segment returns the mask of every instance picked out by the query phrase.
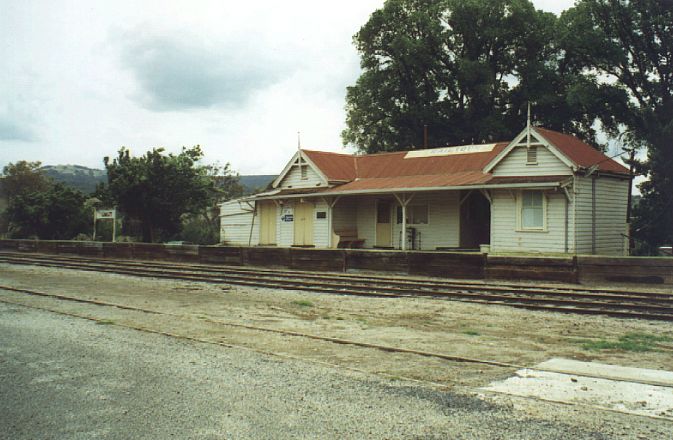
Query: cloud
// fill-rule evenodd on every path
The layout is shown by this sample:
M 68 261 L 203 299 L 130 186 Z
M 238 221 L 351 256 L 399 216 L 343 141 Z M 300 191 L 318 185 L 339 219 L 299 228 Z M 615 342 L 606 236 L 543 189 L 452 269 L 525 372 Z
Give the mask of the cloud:
M 17 141 L 28 142 L 36 140 L 37 136 L 34 130 L 35 118 L 39 115 L 30 99 L 23 94 L 11 93 L 3 93 L 0 89 L 0 141 Z
M 236 44 L 230 42 L 217 46 L 213 46 L 202 40 L 182 34 L 168 36 L 136 35 L 131 36 L 127 34 L 122 43 L 122 60 L 124 67 L 130 70 L 140 87 L 140 93 L 135 97 L 143 107 L 157 111 L 164 111 L 205 108 L 221 105 L 236 107 L 244 105 L 252 94 L 273 84 L 289 73 L 285 62 L 267 50 L 261 49 L 245 42 Z
M 21 141 L 31 141 L 35 139 L 35 136 L 32 130 L 16 121 L 13 121 L 0 115 L 0 141 L 14 140 Z

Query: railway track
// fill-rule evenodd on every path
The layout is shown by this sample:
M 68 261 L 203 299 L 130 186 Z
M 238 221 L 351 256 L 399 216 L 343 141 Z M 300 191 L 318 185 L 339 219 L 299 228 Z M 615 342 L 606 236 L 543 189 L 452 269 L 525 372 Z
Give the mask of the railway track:
M 400 297 L 430 297 L 479 304 L 494 304 L 527 309 L 579 314 L 602 315 L 624 318 L 673 321 L 673 294 L 613 289 L 594 289 L 582 287 L 541 287 L 511 284 L 491 284 L 478 282 L 370 275 L 308 272 L 304 271 L 165 262 L 136 261 L 74 256 L 0 252 L 0 262 L 6 263 L 81 270 L 147 277 L 270 288 L 300 290 L 324 293 L 395 298 Z

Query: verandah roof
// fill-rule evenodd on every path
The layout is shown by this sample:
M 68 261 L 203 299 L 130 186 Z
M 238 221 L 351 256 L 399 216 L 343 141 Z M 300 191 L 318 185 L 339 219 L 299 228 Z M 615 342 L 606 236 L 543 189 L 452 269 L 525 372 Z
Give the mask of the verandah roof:
M 351 183 L 330 188 L 290 189 L 279 189 L 262 193 L 248 197 L 247 200 L 267 200 L 291 198 L 299 198 L 322 197 L 346 195 L 354 196 L 358 195 L 387 194 L 410 192 L 452 191 L 461 190 L 487 189 L 558 188 L 573 177 L 567 175 L 557 176 L 496 177 L 481 173 L 486 179 L 478 179 L 467 181 L 462 184 L 445 184 L 437 179 L 434 186 L 419 184 L 428 182 L 420 179 L 418 186 L 405 185 L 399 186 L 400 178 L 390 179 L 362 179 Z M 433 178 L 450 178 L 454 176 L 429 176 Z M 360 187 L 351 186 L 359 182 L 363 182 Z

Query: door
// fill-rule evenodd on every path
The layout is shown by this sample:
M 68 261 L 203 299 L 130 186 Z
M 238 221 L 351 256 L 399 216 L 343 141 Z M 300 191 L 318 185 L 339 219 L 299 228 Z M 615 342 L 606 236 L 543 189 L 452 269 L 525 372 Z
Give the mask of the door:
M 467 195 L 460 207 L 460 247 L 464 249 L 479 249 L 480 245 L 490 243 L 490 222 L 491 220 L 490 203 L 481 193 L 473 192 Z
M 378 201 L 376 205 L 376 246 L 381 247 L 391 247 L 392 243 L 392 232 L 391 209 L 391 204 L 387 201 Z
M 261 201 L 259 207 L 260 234 L 259 245 L 276 245 L 276 222 L 277 212 L 276 205 L 272 202 L 268 202 Z
M 309 246 L 313 245 L 313 224 L 314 206 L 309 203 L 302 202 L 296 204 L 294 208 L 294 246 Z

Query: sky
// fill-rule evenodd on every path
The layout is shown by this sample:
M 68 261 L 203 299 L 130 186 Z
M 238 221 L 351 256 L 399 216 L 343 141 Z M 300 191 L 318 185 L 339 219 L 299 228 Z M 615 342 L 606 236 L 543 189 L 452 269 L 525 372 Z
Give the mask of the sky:
M 277 174 L 297 148 L 298 131 L 302 148 L 345 152 L 340 135 L 345 126 L 345 88 L 354 83 L 359 74 L 359 59 L 351 39 L 372 13 L 383 5 L 383 0 L 297 1 L 114 0 L 110 1 L 56 0 L 0 0 L 0 57 L 3 61 L 0 76 L 0 167 L 19 160 L 41 161 L 45 165 L 74 164 L 103 169 L 103 156 L 113 156 L 122 145 L 139 155 L 156 146 L 172 152 L 198 144 L 204 149 L 206 163 L 230 164 L 240 174 Z M 539 0 L 532 2 L 540 9 L 557 13 L 573 5 L 573 0 Z

